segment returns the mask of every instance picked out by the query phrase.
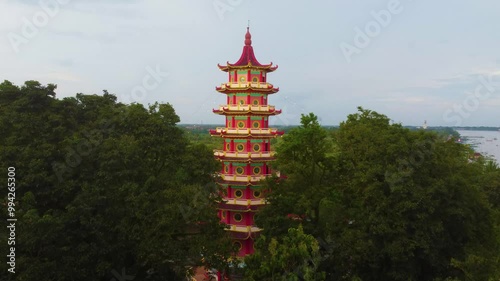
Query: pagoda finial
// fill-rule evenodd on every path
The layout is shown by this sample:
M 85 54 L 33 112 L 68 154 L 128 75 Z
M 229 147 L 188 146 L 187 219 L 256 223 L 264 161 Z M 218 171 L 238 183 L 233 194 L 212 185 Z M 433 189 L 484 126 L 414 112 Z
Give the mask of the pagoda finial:
M 251 35 L 249 31 L 249 23 L 247 27 L 247 32 L 245 36 L 245 45 L 247 46 L 251 46 L 252 42 L 251 39 Z

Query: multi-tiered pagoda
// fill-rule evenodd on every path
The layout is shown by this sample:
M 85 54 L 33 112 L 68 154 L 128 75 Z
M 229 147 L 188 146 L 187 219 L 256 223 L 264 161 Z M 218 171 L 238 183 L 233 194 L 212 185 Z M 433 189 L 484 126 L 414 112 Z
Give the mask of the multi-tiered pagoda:
M 274 106 L 268 104 L 269 95 L 276 93 L 280 90 L 267 82 L 267 74 L 279 68 L 271 63 L 263 65 L 258 62 L 254 54 L 249 27 L 247 30 L 242 55 L 236 63 L 232 64 L 228 62 L 225 66 L 217 65 L 221 70 L 228 73 L 229 81 L 216 88 L 218 92 L 226 95 L 227 103 L 213 110 L 214 113 L 225 116 L 225 127 L 210 130 L 211 136 L 220 136 L 223 140 L 223 149 L 215 151 L 215 156 L 222 164 L 222 170 L 219 184 L 227 191 L 224 200 L 220 205 L 219 214 L 221 221 L 229 225 L 229 229 L 239 250 L 238 256 L 242 257 L 254 252 L 254 240 L 261 230 L 255 226 L 254 219 L 256 211 L 265 203 L 260 181 L 271 174 L 268 162 L 274 160 L 274 154 L 271 150 L 271 140 L 284 133 L 275 129 L 269 128 L 269 117 L 281 113 L 281 110 L 276 110 Z

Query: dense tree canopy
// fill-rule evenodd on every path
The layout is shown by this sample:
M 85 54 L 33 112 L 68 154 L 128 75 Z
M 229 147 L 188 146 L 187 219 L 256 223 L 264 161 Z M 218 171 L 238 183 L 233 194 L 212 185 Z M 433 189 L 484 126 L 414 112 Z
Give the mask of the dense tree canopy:
M 258 281 L 274 280 L 293 281 L 303 280 L 308 281 L 325 280 L 325 272 L 318 272 L 318 268 L 321 257 L 319 251 L 319 245 L 315 238 L 311 235 L 305 234 L 301 225 L 297 228 L 289 228 L 287 234 L 277 238 L 266 239 L 266 236 L 261 236 L 257 247 L 261 250 L 246 259 L 247 265 L 247 280 Z
M 270 203 L 257 218 L 257 223 L 264 228 L 264 237 L 281 237 L 287 235 L 287 230 L 303 223 L 305 232 L 315 236 L 321 246 L 322 260 L 317 272 L 326 271 L 328 280 L 443 280 L 450 278 L 465 280 L 497 280 L 499 276 L 498 209 L 498 169 L 492 168 L 486 169 L 483 162 L 470 160 L 471 151 L 465 146 L 426 130 L 411 131 L 398 124 L 391 124 L 390 119 L 378 113 L 360 108 L 358 113 L 349 115 L 346 121 L 341 123 L 339 129 L 330 134 L 321 127 L 313 114 L 302 116 L 302 125 L 289 133 L 278 146 L 276 168 L 287 176 L 268 180 L 267 185 L 272 191 L 268 197 Z M 266 263 L 266 246 L 258 247 L 258 254 Z M 257 269 L 249 268 L 249 277 Z M 253 257 L 248 264 L 256 263 Z
M 0 85 L 0 161 L 2 169 L 12 166 L 16 169 L 17 192 L 16 213 L 18 220 L 16 227 L 16 275 L 8 274 L 5 262 L 0 267 L 2 280 L 117 280 L 125 274 L 141 280 L 147 277 L 151 280 L 181 280 L 191 267 L 203 264 L 223 268 L 231 251 L 223 226 L 219 224 L 215 209 L 219 193 L 213 183 L 213 173 L 218 168 L 210 150 L 202 144 L 190 145 L 183 131 L 176 126 L 179 118 L 170 104 L 154 104 L 146 108 L 139 104 L 125 105 L 117 102 L 115 96 L 105 92 L 102 96 L 81 94 L 60 100 L 55 98 L 55 85 L 44 86 L 31 80 L 20 87 L 6 81 Z M 7 253 L 6 233 L 1 231 L 1 253 Z
M 360 108 L 335 130 L 324 130 L 314 114 L 303 115 L 300 126 L 290 130 L 276 145 L 277 159 L 272 165 L 280 173 L 265 182 L 268 203 L 256 216 L 256 223 L 265 230 L 257 242 L 255 255 L 246 258 L 242 272 L 229 264 L 233 246 L 215 214 L 221 193 L 214 183 L 217 167 L 211 151 L 217 144 L 199 135 L 190 136 L 177 126 L 179 118 L 170 104 L 155 104 L 145 107 L 139 104 L 124 105 L 106 91 L 101 95 L 78 94 L 74 97 L 56 99 L 56 86 L 29 81 L 20 87 L 6 81 L 0 85 L 0 163 L 6 177 L 8 167 L 16 167 L 16 275 L 8 273 L 6 262 L 0 265 L 0 280 L 183 280 L 192 268 L 198 265 L 241 273 L 248 280 L 436 280 L 500 280 L 500 169 L 496 163 L 473 158 L 471 149 L 435 132 L 407 129 L 376 112 Z M 0 236 L 0 252 L 9 253 L 8 233 L 1 231 Z M 8 215 L 3 211 L 1 217 L 5 221 Z M 4 195 L 4 207 L 10 201 Z

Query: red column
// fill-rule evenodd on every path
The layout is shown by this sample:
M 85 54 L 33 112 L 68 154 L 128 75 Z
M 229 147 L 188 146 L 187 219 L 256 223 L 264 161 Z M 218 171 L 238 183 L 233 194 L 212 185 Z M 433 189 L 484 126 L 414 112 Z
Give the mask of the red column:
M 246 221 L 245 223 L 248 227 L 248 225 L 252 225 L 251 220 L 251 213 L 249 212 L 247 212 Z M 246 197 L 247 199 L 250 197 Z

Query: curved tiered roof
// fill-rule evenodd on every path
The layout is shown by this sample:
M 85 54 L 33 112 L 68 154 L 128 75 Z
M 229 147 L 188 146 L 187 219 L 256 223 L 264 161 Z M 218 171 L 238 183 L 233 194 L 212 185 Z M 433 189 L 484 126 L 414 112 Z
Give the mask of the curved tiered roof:
M 265 92 L 269 94 L 277 93 L 279 91 L 279 87 L 277 88 L 273 88 L 275 87 L 271 84 L 267 83 L 257 83 L 249 82 L 245 83 L 237 82 L 227 82 L 229 83 L 224 83 L 220 86 L 216 86 L 216 90 L 219 92 L 223 93 L 228 92 L 228 93 L 237 92 L 246 92 L 250 90 L 254 91 Z
M 281 114 L 282 110 L 277 110 L 274 106 L 270 106 L 266 105 L 265 106 L 255 105 L 222 105 L 217 109 L 213 109 L 213 113 L 221 115 L 240 115 L 244 114 L 261 115 L 276 115 Z
M 215 129 L 210 129 L 209 132 L 212 136 L 219 136 L 225 138 L 254 138 L 259 139 L 266 138 L 275 138 L 284 134 L 284 131 L 280 131 L 276 128 L 258 129 L 245 128 L 241 129 L 237 128 L 231 128 L 219 127 Z
M 267 72 L 271 72 L 277 69 L 279 66 L 273 66 L 273 63 L 267 64 L 263 64 L 259 63 L 255 56 L 252 45 L 251 35 L 249 31 L 249 27 L 247 27 L 247 32 L 245 36 L 245 45 L 242 52 L 240 59 L 236 63 L 232 64 L 227 61 L 226 66 L 222 66 L 218 64 L 219 69 L 226 72 L 232 69 L 250 68 L 266 70 Z

